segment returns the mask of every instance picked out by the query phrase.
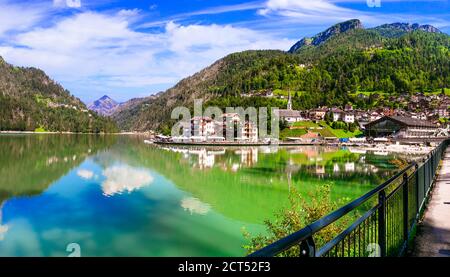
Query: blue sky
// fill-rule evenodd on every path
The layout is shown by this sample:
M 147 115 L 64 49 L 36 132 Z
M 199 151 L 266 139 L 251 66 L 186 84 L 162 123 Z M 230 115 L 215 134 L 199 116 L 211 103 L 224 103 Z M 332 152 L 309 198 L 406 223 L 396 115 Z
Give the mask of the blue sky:
M 403 22 L 431 24 L 450 34 L 450 0 L 256 0 L 252 1 L 234 0 L 51 0 L 34 1 L 0 0 L 0 54 L 6 61 L 15 65 L 39 67 L 79 98 L 88 103 L 106 94 L 120 101 L 146 96 L 167 89 L 183 78 L 191 75 L 229 53 L 251 49 L 277 49 L 286 50 L 300 38 L 315 34 L 336 23 L 358 17 L 367 28 L 386 23 Z

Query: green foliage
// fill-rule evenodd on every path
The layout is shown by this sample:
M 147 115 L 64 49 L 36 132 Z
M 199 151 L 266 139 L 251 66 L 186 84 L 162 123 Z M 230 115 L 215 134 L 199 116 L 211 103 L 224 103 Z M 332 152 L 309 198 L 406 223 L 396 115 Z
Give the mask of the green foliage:
M 248 244 L 244 246 L 248 254 L 260 249 L 303 228 L 326 215 L 335 210 L 343 204 L 343 200 L 336 201 L 332 201 L 331 196 L 331 185 L 323 185 L 314 191 L 310 193 L 310 201 L 305 200 L 305 197 L 299 193 L 295 188 L 291 190 L 289 197 L 290 205 L 277 213 L 274 220 L 266 220 L 265 225 L 267 230 L 267 234 L 253 235 L 244 230 L 244 237 L 248 240 Z M 317 247 L 321 247 L 327 242 L 339 234 L 349 223 L 349 218 L 345 217 L 343 220 L 332 225 L 317 233 L 314 237 L 315 242 Z M 299 247 L 294 247 L 278 255 L 282 257 L 299 257 Z
M 229 93 L 244 94 L 254 91 L 271 89 L 280 93 L 288 90 L 305 92 L 294 97 L 294 107 L 298 109 L 312 108 L 318 105 L 342 105 L 348 102 L 349 94 L 361 90 L 369 92 L 374 91 L 381 91 L 388 94 L 438 90 L 444 87 L 450 87 L 450 53 L 441 49 L 450 49 L 450 40 L 447 35 L 418 32 L 409 33 L 397 38 L 381 38 L 369 30 L 358 30 L 334 38 L 320 47 L 309 48 L 295 55 L 284 54 L 277 52 L 264 53 L 251 51 L 233 54 L 226 58 L 227 66 L 216 83 L 225 95 Z M 298 64 L 309 65 L 308 69 L 298 68 Z M 239 88 L 235 84 L 244 84 Z
M 282 130 L 280 133 L 280 138 L 281 140 L 285 140 L 289 137 L 300 137 L 308 133 L 307 132 L 305 129 L 294 129 L 284 128 L 286 129 L 282 129 Z
M 353 133 L 354 132 L 357 130 L 357 125 L 354 123 L 349 123 L 348 126 L 348 131 Z
M 316 128 L 321 126 L 311 121 L 300 121 L 298 122 L 293 123 L 293 127 L 297 127 L 312 128 Z
M 38 131 L 95 133 L 108 132 L 117 132 L 116 124 L 112 120 L 99 116 L 94 113 L 90 114 L 84 104 L 52 80 L 40 70 L 33 68 L 25 68 L 15 67 L 5 63 L 0 63 L 0 131 Z
M 172 126 L 169 124 L 165 124 L 161 126 L 160 130 L 163 135 L 169 136 L 171 135 L 171 131 L 172 127 L 171 129 Z
M 41 126 L 35 129 L 36 134 L 37 133 L 41 133 L 48 132 Z
M 283 130 L 289 127 L 289 123 L 285 120 L 280 120 L 279 125 L 279 129 L 282 130 Z
M 439 122 L 442 124 L 445 124 L 449 122 L 449 118 L 439 118 Z
M 347 127 L 346 123 L 345 123 L 341 121 L 336 121 L 332 123 L 331 127 L 334 129 L 342 129 L 346 130 L 347 128 Z
M 333 120 L 333 116 L 331 112 L 330 114 L 329 112 L 325 114 L 325 122 L 327 122 L 327 124 L 332 124 Z
M 323 126 L 325 126 L 325 128 L 329 129 L 333 136 L 339 138 L 350 138 L 357 137 L 363 134 L 363 132 L 357 127 L 356 123 L 346 123 L 341 121 L 337 121 L 332 123 L 331 126 L 327 124 Z

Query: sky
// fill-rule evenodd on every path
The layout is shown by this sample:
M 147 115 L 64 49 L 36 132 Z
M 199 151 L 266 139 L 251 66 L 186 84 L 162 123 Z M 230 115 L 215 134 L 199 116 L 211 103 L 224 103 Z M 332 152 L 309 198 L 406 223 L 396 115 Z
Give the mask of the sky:
M 86 103 L 92 102 L 105 94 L 120 102 L 133 98 L 148 96 L 171 87 L 180 80 L 191 75 L 230 53 L 247 50 L 266 49 L 288 50 L 295 42 L 306 36 L 311 36 L 339 22 L 355 18 L 360 19 L 365 27 L 374 27 L 385 23 L 404 22 L 434 25 L 446 33 L 450 33 L 450 0 L 223 0 L 16 0 L 0 0 L 0 56 L 13 65 L 39 68 L 45 71 L 48 75 Z

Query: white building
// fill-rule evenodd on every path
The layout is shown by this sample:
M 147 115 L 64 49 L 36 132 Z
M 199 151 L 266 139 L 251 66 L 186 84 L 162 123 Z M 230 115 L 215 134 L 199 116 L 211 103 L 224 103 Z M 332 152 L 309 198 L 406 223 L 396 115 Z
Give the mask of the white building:
M 344 121 L 346 123 L 354 123 L 355 121 L 355 117 L 353 113 L 345 113 L 344 118 L 343 122 Z
M 331 109 L 332 116 L 333 118 L 333 122 L 339 121 L 344 119 L 343 118 L 344 112 L 341 110 L 337 108 L 332 108 L 334 109 Z
M 439 117 L 444 118 L 448 117 L 449 115 L 449 106 L 444 104 L 438 107 L 436 111 L 439 116 Z
M 243 123 L 241 135 L 242 133 L 242 140 L 249 142 L 258 142 L 258 126 L 252 122 L 251 121 L 247 121 Z
M 315 109 L 309 112 L 309 116 L 311 119 L 318 120 L 322 120 L 324 119 L 327 112 L 327 108 L 323 107 L 321 108 Z
M 301 112 L 300 111 L 290 110 L 278 110 L 276 111 L 280 119 L 285 121 L 288 123 L 293 123 L 306 120 L 305 119 L 301 114 Z
M 191 119 L 191 135 L 197 137 L 202 137 L 215 136 L 216 131 L 215 130 L 216 124 L 214 120 L 208 117 L 195 117 Z
M 276 111 L 277 114 L 280 120 L 285 121 L 289 123 L 293 123 L 306 120 L 303 118 L 300 111 L 293 110 L 292 108 L 292 104 L 291 93 L 289 92 L 288 102 L 287 107 L 287 109 L 280 109 Z
M 229 141 L 258 142 L 258 125 L 248 120 L 241 122 L 239 115 L 236 113 L 227 113 L 223 115 L 222 120 L 214 120 L 208 117 L 193 117 L 190 124 L 182 124 L 181 127 L 183 131 L 183 135 L 179 137 L 174 137 L 173 140 L 177 142 L 223 142 L 227 140 Z M 228 134 L 227 135 L 227 131 L 232 133 Z

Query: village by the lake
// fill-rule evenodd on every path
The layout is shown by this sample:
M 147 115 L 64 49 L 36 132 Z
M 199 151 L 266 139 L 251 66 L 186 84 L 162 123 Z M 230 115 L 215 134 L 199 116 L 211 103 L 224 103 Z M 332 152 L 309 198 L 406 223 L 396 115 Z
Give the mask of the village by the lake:
M 237 113 L 224 113 L 218 118 L 206 116 L 195 116 L 188 122 L 181 125 L 181 135 L 172 137 L 153 132 L 144 142 L 148 144 L 199 145 L 223 145 L 250 146 L 278 144 L 285 145 L 334 145 L 358 147 L 362 150 L 370 150 L 381 154 L 389 152 L 412 154 L 427 154 L 438 143 L 449 136 L 449 124 L 448 120 L 450 103 L 450 98 L 443 89 L 441 93 L 429 94 L 419 93 L 397 97 L 392 96 L 387 99 L 393 106 L 401 106 L 405 109 L 399 108 L 382 107 L 368 110 L 356 109 L 350 104 L 340 107 L 321 107 L 309 110 L 295 110 L 292 106 L 292 95 L 289 91 L 287 96 L 276 95 L 271 91 L 258 95 L 263 97 L 283 99 L 287 100 L 287 107 L 283 109 L 273 109 L 280 123 L 280 135 L 276 137 L 261 137 L 258 131 L 258 122 L 251 121 L 248 116 Z M 354 97 L 364 99 L 368 98 L 377 99 L 383 97 L 376 93 L 368 95 L 360 93 Z M 232 136 L 227 135 L 231 125 Z

